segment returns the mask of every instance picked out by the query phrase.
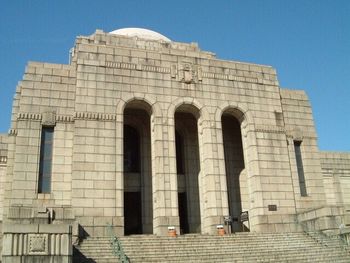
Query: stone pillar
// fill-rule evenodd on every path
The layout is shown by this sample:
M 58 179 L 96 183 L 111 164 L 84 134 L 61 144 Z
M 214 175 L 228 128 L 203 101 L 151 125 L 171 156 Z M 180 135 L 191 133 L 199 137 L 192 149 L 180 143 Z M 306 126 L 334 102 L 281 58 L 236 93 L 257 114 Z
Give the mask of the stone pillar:
M 15 152 L 13 162 L 12 187 L 10 197 L 10 205 L 24 205 L 28 207 L 33 204 L 33 200 L 37 198 L 38 180 L 39 169 L 38 162 L 38 157 L 40 154 L 40 139 L 42 126 L 40 121 L 34 118 L 39 118 L 38 115 L 23 114 L 22 119 L 17 121 L 17 131 L 16 142 L 14 150 Z M 22 195 L 18 194 L 20 191 Z
M 257 141 L 256 137 L 256 133 L 253 128 L 253 125 L 241 125 L 242 141 L 243 150 L 244 156 L 245 167 L 247 175 L 247 183 L 249 194 L 249 211 L 250 231 L 254 231 L 261 232 L 261 229 L 256 227 L 259 225 L 263 225 L 265 228 L 267 222 L 267 218 L 265 215 L 265 211 L 263 195 L 263 191 L 261 179 L 260 165 L 258 151 Z
M 115 191 L 116 199 L 115 197 L 116 207 L 116 212 L 113 224 L 116 235 L 121 236 L 119 235 L 124 235 L 124 185 L 123 162 L 123 112 L 118 112 L 116 119 L 116 162 L 115 187 Z
M 225 171 L 225 165 L 222 136 L 221 127 L 221 123 L 218 123 L 217 129 L 215 123 L 212 123 L 208 120 L 203 120 L 202 116 L 198 122 L 198 130 L 201 170 L 199 183 L 200 189 L 200 195 L 202 227 L 202 233 L 209 234 L 216 234 L 217 230 L 216 226 L 219 224 L 223 224 L 223 217 L 229 214 L 228 205 L 227 187 Z
M 152 180 L 153 202 L 153 233 L 157 235 L 166 235 L 169 226 L 174 226 L 178 232 L 179 230 L 178 201 L 176 165 L 175 137 L 174 118 L 169 118 L 161 116 L 156 116 L 152 115 L 151 122 L 152 167 Z
M 27 262 L 33 262 L 72 263 L 72 226 L 63 224 L 58 225 L 38 224 L 4 224 L 3 238 L 2 263 Z

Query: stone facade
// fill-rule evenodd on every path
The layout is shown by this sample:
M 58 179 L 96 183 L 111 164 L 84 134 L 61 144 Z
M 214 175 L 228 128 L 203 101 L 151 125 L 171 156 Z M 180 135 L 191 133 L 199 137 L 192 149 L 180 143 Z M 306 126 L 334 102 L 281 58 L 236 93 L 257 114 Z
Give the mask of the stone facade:
M 0 147 L 1 213 L 5 224 L 77 224 L 88 234 L 94 236 L 106 235 L 106 224 L 112 224 L 118 235 L 143 233 L 165 235 L 169 226 L 174 226 L 178 233 L 216 233 L 216 225 L 223 224 L 224 217 L 230 215 L 233 219 L 232 229 L 237 232 L 249 227 L 250 231 L 265 232 L 296 231 L 301 229 L 295 218 L 304 218 L 307 212 L 326 207 L 333 212 L 318 215 L 338 217 L 344 223 L 350 199 L 350 154 L 320 153 L 317 144 L 317 138 L 310 103 L 304 91 L 283 89 L 279 85 L 275 69 L 268 66 L 217 59 L 213 53 L 201 51 L 198 45 L 106 33 L 98 29 L 92 36 L 79 36 L 72 51 L 70 65 L 29 62 L 22 81 L 18 85 L 14 99 L 11 126 L 8 136 L 2 136 Z M 52 132 L 49 172 L 40 176 L 46 160 L 42 153 L 45 149 L 44 128 Z M 249 223 L 240 224 L 240 213 L 249 211 Z M 49 186 L 44 192 L 39 185 L 47 178 Z

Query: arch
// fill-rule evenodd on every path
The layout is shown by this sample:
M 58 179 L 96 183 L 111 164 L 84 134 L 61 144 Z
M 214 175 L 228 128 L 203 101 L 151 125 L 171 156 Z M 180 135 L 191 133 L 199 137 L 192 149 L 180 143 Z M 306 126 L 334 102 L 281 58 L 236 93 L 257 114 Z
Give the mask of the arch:
M 199 107 L 202 106 L 187 100 L 178 100 L 178 103 L 174 104 L 172 109 L 174 122 L 174 132 L 176 152 L 177 179 L 178 181 L 178 206 L 180 226 L 180 233 L 200 233 L 201 229 L 200 197 L 199 192 L 200 155 L 199 153 L 198 126 L 199 120 L 202 116 Z M 178 171 L 180 159 L 183 165 L 181 173 Z M 181 154 L 178 148 L 181 144 L 182 152 Z M 176 136 L 177 134 L 182 136 Z
M 124 232 L 126 235 L 133 234 L 151 234 L 153 230 L 152 190 L 151 154 L 151 137 L 150 122 L 153 111 L 153 109 L 149 101 L 141 97 L 130 96 L 128 99 L 120 101 L 119 108 L 122 118 L 119 119 L 123 126 L 123 138 L 124 144 L 123 151 L 124 165 L 123 169 L 124 193 Z M 128 163 L 130 167 L 124 166 Z
M 224 162 L 227 190 L 227 196 L 229 212 L 230 215 L 233 219 L 231 223 L 231 227 L 234 232 L 241 231 L 243 230 L 243 225 L 239 224 L 239 217 L 244 208 L 243 203 L 248 198 L 242 199 L 242 185 L 246 189 L 247 182 L 246 178 L 243 143 L 241 129 L 242 131 L 242 124 L 244 121 L 244 114 L 236 109 L 232 108 L 228 108 L 221 114 L 221 124 L 222 142 L 224 153 Z M 247 197 L 247 191 L 243 191 L 245 197 Z
M 251 113 L 248 109 L 247 105 L 239 103 L 230 102 L 226 102 L 217 107 L 217 109 L 215 113 L 215 121 L 217 124 L 221 124 L 221 118 L 224 113 L 229 113 L 233 115 L 240 123 L 242 127 L 243 128 L 244 128 L 249 125 L 254 125 L 254 119 Z
M 137 102 L 141 102 L 146 103 L 143 105 L 148 105 L 147 108 L 148 108 L 147 113 L 148 111 L 149 115 L 159 116 L 163 115 L 161 109 L 154 96 L 149 95 L 145 94 L 139 94 L 133 93 L 135 94 L 127 94 L 123 95 L 123 99 L 120 98 L 117 103 L 116 110 L 116 114 L 118 114 L 122 115 L 124 112 L 125 107 L 130 103 Z
M 185 105 L 191 105 L 198 110 L 199 114 L 200 115 L 196 118 L 198 119 L 200 118 L 202 119 L 209 120 L 210 118 L 209 112 L 208 111 L 206 107 L 197 100 L 193 98 L 187 97 L 183 97 L 185 98 L 178 98 L 172 102 L 168 108 L 168 118 L 173 118 L 176 111 L 180 106 Z

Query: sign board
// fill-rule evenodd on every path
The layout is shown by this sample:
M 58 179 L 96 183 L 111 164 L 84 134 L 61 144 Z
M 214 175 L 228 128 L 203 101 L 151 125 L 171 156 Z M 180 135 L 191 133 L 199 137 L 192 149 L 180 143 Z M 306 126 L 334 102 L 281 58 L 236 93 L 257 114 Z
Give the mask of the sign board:
M 268 211 L 277 211 L 277 205 L 268 205 Z
M 249 216 L 248 211 L 243 211 L 240 216 L 241 223 L 242 222 L 249 221 Z

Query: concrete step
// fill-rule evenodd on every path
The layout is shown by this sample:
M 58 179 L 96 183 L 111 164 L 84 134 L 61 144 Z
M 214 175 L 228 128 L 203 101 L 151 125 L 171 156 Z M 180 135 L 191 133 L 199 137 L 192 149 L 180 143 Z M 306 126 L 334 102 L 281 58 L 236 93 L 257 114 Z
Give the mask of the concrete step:
M 269 234 L 263 233 L 259 234 L 255 233 L 241 233 L 222 237 L 203 235 L 192 235 L 180 236 L 176 238 L 166 237 L 160 237 L 149 235 L 132 236 L 119 238 L 123 246 L 125 252 L 132 262 L 219 262 L 323 262 L 350 262 L 350 254 L 345 253 L 340 247 L 338 242 L 331 240 L 327 241 L 327 246 L 302 233 L 279 233 Z M 82 242 L 76 249 L 81 255 L 80 262 L 75 259 L 74 263 L 87 262 L 108 263 L 117 262 L 117 258 L 113 255 L 113 251 L 111 247 L 111 239 L 107 237 L 90 237 Z M 93 261 L 89 260 L 90 257 Z

